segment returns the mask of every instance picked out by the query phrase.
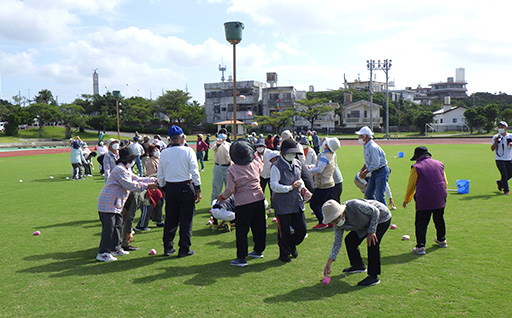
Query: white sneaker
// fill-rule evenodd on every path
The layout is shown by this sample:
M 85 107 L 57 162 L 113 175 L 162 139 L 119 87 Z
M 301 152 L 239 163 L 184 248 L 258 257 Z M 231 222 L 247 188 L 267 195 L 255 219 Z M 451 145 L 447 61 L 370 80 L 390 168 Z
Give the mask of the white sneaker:
M 421 248 L 415 247 L 414 246 L 413 251 L 414 253 L 420 255 L 424 255 L 426 254 L 425 247 L 419 247 Z
M 103 254 L 98 253 L 96 257 L 96 260 L 104 262 L 116 261 L 118 259 L 114 257 L 113 257 L 111 253 L 101 253 Z
M 445 248 L 447 247 L 447 243 L 446 239 L 442 241 L 439 241 L 436 236 L 434 239 L 435 243 L 439 245 L 440 248 Z
M 121 256 L 129 254 L 129 252 L 122 249 L 118 249 L 120 250 L 117 250 L 111 253 L 111 255 L 116 256 Z

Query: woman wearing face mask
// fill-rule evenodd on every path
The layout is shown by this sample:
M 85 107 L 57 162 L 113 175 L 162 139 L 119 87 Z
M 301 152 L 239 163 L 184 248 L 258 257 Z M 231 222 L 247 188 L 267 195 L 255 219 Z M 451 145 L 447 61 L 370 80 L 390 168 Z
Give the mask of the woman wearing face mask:
M 323 221 L 322 206 L 327 200 L 331 199 L 335 188 L 334 174 L 336 167 L 337 158 L 335 152 L 340 146 L 339 140 L 336 138 L 326 138 L 326 140 L 322 145 L 321 152 L 319 155 L 316 165 L 309 168 L 309 172 L 314 175 L 315 187 L 312 198 L 310 202 L 310 206 L 319 222 L 313 229 L 317 230 L 327 228 L 332 226 Z
M 304 187 L 304 183 L 301 178 L 302 170 L 302 166 L 300 162 L 296 157 L 301 152 L 298 145 L 291 139 L 286 139 L 281 146 L 281 157 L 275 161 L 271 168 L 270 175 L 270 187 L 272 190 L 272 206 L 275 210 L 277 220 L 279 225 L 278 230 L 279 260 L 286 262 L 291 262 L 290 255 L 294 258 L 298 257 L 298 253 L 296 247 L 304 240 L 306 233 L 306 220 L 304 214 L 305 205 L 304 204 L 303 194 L 308 192 Z M 293 228 L 293 235 L 290 229 Z
M 164 227 L 162 212 L 163 200 L 163 194 L 160 189 L 155 189 L 153 190 L 148 190 L 145 196 L 149 205 L 144 204 L 141 208 L 141 216 L 138 223 L 133 230 L 138 231 L 145 231 L 149 230 L 148 225 L 150 219 L 157 223 L 157 227 Z M 149 145 L 148 150 L 149 158 L 146 162 L 146 172 L 148 177 L 156 177 L 160 155 L 159 147 L 155 145 Z
M 269 183 L 270 179 L 270 170 L 271 164 L 269 160 L 269 156 L 272 151 L 268 149 L 267 148 L 264 139 L 259 139 L 254 145 L 256 152 L 255 154 L 260 158 L 264 165 L 262 172 L 260 174 L 260 184 L 263 191 L 264 193 L 265 191 L 266 185 Z M 270 189 L 271 194 L 272 194 L 272 190 Z
M 131 169 L 135 163 L 135 157 L 139 154 L 131 147 L 126 147 L 119 151 L 119 158 L 116 162 L 117 164 L 109 174 L 109 177 L 98 198 L 98 209 L 99 215 L 102 225 L 102 231 L 100 244 L 96 260 L 105 262 L 116 261 L 116 257 L 130 253 L 118 246 L 121 239 L 121 231 L 123 220 L 122 211 L 126 201 L 131 191 L 141 192 L 147 189 L 154 189 L 159 188 L 155 178 L 142 178 L 137 176 L 132 173 Z
M 104 177 L 105 182 L 107 182 L 111 172 L 114 168 L 119 157 L 118 152 L 120 147 L 119 146 L 119 141 L 112 138 L 108 140 L 106 144 L 109 150 L 109 152 L 108 153 L 104 155 L 103 163 Z
M 314 150 L 309 147 L 309 142 L 308 137 L 305 136 L 301 137 L 300 142 L 299 142 L 302 147 L 304 152 L 305 162 L 304 162 L 307 166 L 311 165 L 315 165 L 317 161 L 317 155 Z
M 331 266 L 340 251 L 343 239 L 344 230 L 350 231 L 345 238 L 345 244 L 351 267 L 343 269 L 344 274 L 367 272 L 367 270 L 360 255 L 359 246 L 365 238 L 367 239 L 368 253 L 368 276 L 357 284 L 360 286 L 371 286 L 380 282 L 378 277 L 381 273 L 380 250 L 380 244 L 383 236 L 389 228 L 391 221 L 391 213 L 385 205 L 375 200 L 365 200 L 355 199 L 343 202 L 342 205 L 331 199 L 326 202 L 322 208 L 325 223 L 333 224 L 334 228 L 335 237 L 330 255 L 324 270 L 324 277 L 331 273 Z

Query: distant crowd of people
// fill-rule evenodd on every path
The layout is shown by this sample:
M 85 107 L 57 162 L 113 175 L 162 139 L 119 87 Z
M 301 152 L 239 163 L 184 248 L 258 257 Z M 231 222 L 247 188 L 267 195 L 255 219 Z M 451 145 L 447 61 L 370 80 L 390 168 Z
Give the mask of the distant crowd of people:
M 136 135 L 132 140 L 116 140 L 98 141 L 97 150 L 100 171 L 104 176 L 105 184 L 98 198 L 98 211 L 102 226 L 100 246 L 96 258 L 100 261 L 114 261 L 117 257 L 139 249 L 132 245 L 134 232 L 147 231 L 150 220 L 163 229 L 163 255 L 184 257 L 196 254 L 192 248 L 192 227 L 195 205 L 203 199 L 201 173 L 205 168 L 204 161 L 209 161 L 209 152 L 213 151 L 213 173 L 210 197 L 211 217 L 207 224 L 212 230 L 223 229 L 230 231 L 236 229 L 236 257 L 229 264 L 241 267 L 248 266 L 247 257 L 262 258 L 266 247 L 267 215 L 274 212 L 278 226 L 277 242 L 279 249 L 278 259 L 286 263 L 299 256 L 297 248 L 307 236 L 307 225 L 304 213 L 308 202 L 317 220 L 312 230 L 334 228 L 334 242 L 323 274 L 328 275 L 341 247 L 344 231 L 350 231 L 344 238 L 350 265 L 342 271 L 348 273 L 368 272 L 367 277 L 358 284 L 368 286 L 380 283 L 380 243 L 391 223 L 391 210 L 396 210 L 388 183 L 390 171 L 384 151 L 373 139 L 373 132 L 366 125 L 356 132 L 359 142 L 363 147 L 363 165 L 353 180 L 364 194 L 364 199 L 353 199 L 341 203 L 343 179 L 336 152 L 340 147 L 340 140 L 332 137 L 320 138 L 315 131 L 295 133 L 285 130 L 279 135 L 257 135 L 253 133 L 232 142 L 226 129 L 220 129 L 211 142 L 211 135 L 197 134 L 195 150 L 187 144 L 186 136 L 180 126 L 171 126 L 167 145 L 158 134 L 152 137 Z M 425 239 L 428 223 L 433 214 L 437 235 L 434 241 L 441 247 L 446 247 L 444 212 L 447 182 L 443 164 L 432 158 L 426 147 L 417 147 L 411 160 L 416 162 L 412 167 L 403 208 L 415 197 L 416 203 L 416 233 L 417 243 L 412 252 L 425 255 Z M 80 167 L 88 164 L 93 168 L 90 154 L 84 156 L 81 140 L 73 140 L 71 160 L 74 180 L 83 178 Z M 358 247 L 366 237 L 368 248 L 368 271 L 364 265 Z M 254 244 L 251 252 L 247 238 L 250 229 Z M 138 209 L 142 212 L 138 224 L 133 224 Z M 264 197 L 268 185 L 270 196 L 270 204 Z M 175 246 L 176 233 L 180 238 Z M 165 208 L 165 219 L 162 212 Z

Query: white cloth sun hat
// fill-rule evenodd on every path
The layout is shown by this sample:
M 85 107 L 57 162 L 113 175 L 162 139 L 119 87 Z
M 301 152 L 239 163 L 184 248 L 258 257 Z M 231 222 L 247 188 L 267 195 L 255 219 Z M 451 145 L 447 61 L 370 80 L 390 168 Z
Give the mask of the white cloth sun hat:
M 326 142 L 329 149 L 333 152 L 335 152 L 339 147 L 340 149 L 340 143 L 338 139 L 333 137 L 329 137 L 331 138 L 327 138 Z
M 355 132 L 358 135 L 367 135 L 371 137 L 372 135 L 373 137 L 373 132 L 371 130 L 368 126 L 363 126 L 362 128 Z

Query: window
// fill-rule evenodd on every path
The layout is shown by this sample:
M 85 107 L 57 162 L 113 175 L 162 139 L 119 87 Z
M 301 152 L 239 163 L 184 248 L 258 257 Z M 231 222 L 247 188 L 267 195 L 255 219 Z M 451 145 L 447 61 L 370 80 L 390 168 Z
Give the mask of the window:
M 360 116 L 360 111 L 358 110 L 354 110 L 350 111 L 347 115 L 347 118 L 359 118 Z
M 291 100 L 292 98 L 291 93 L 283 93 L 283 99 L 287 100 Z
M 453 118 L 452 121 L 452 123 L 457 123 L 457 118 Z
M 443 123 L 443 119 L 440 119 L 440 123 L 442 124 Z
M 365 118 L 369 117 L 367 116 L 367 112 L 365 109 L 364 114 L 364 118 Z

